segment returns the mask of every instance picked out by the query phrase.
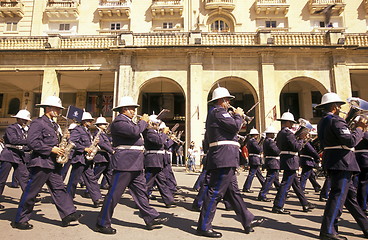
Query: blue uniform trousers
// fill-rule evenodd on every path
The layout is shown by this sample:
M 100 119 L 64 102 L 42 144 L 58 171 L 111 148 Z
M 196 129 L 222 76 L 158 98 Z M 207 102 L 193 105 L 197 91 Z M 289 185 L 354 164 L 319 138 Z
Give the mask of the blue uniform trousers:
M 198 191 L 203 184 L 205 178 L 206 172 L 206 170 L 202 170 L 201 174 L 198 177 L 193 187 L 193 191 L 194 190 Z
M 357 197 L 358 202 L 361 208 L 365 211 L 367 210 L 367 206 L 368 186 L 368 168 L 361 168 L 361 172 L 359 174 L 358 180 Z
M 321 233 L 333 234 L 337 234 L 338 220 L 342 213 L 342 211 L 344 204 L 347 209 L 352 215 L 360 227 L 364 231 L 368 231 L 368 221 L 366 216 L 358 204 L 356 197 L 356 189 L 352 183 L 352 172 L 346 171 L 333 170 L 332 172 L 330 169 L 329 174 L 332 184 L 328 199 L 326 204 L 321 227 Z
M 236 168 L 220 168 L 218 169 L 212 169 L 207 171 L 206 181 L 208 186 L 207 194 L 206 194 L 201 211 L 197 227 L 198 230 L 207 231 L 212 229 L 212 223 L 216 210 L 217 205 L 219 201 L 225 197 L 230 203 L 235 211 L 237 216 L 244 228 L 250 225 L 251 221 L 254 219 L 254 215 L 248 210 L 239 190 L 238 185 L 237 179 L 235 173 Z
M 250 190 L 254 176 L 256 176 L 263 187 L 265 180 L 265 179 L 262 175 L 262 173 L 260 169 L 260 165 L 250 165 L 249 173 L 247 178 L 245 182 L 243 187 L 243 191 L 246 190 Z
M 316 190 L 317 190 L 321 188 L 321 187 L 316 180 L 316 177 L 313 170 L 313 167 L 309 166 L 303 166 L 301 175 L 300 180 L 301 187 L 304 192 L 305 189 L 307 180 L 309 179 L 315 191 Z
M 108 186 L 111 186 L 112 172 L 112 171 L 109 166 L 109 163 L 107 162 L 103 162 L 99 163 L 95 163 L 94 169 L 93 169 L 95 177 L 97 182 L 102 174 L 103 174 L 104 178 L 107 182 Z M 102 186 L 107 183 L 101 182 L 101 184 Z
M 293 189 L 299 200 L 302 206 L 307 206 L 308 202 L 300 186 L 300 182 L 297 176 L 296 170 L 284 170 L 282 181 L 280 185 L 280 187 L 277 193 L 276 197 L 274 201 L 274 206 L 279 208 L 283 208 L 284 205 L 286 200 L 287 194 L 291 186 Z
M 279 170 L 275 169 L 268 169 L 267 172 L 266 179 L 264 184 L 262 187 L 258 197 L 264 199 L 266 199 L 270 188 L 271 188 L 272 184 L 274 184 L 277 189 L 280 187 L 279 176 Z
M 320 193 L 320 198 L 323 198 L 328 199 L 329 194 L 331 187 L 331 180 L 329 176 L 326 176 L 325 180 Z
M 0 167 L 0 195 L 2 195 L 8 177 L 11 169 L 13 166 L 14 170 L 14 174 L 13 175 L 19 183 L 21 187 L 21 188 L 24 192 L 27 182 L 28 182 L 29 172 L 25 164 L 23 163 L 18 163 L 2 161 Z
M 37 194 L 40 192 L 45 182 L 51 194 L 54 203 L 57 209 L 59 214 L 62 219 L 76 211 L 73 201 L 69 194 L 66 192 L 62 177 L 60 173 L 60 169 L 49 169 L 37 167 L 32 167 L 30 170 L 30 178 L 25 189 L 22 194 L 16 215 L 15 222 L 19 223 L 23 223 L 29 221 L 34 207 Z
M 97 180 L 94 174 L 92 167 L 92 162 L 88 162 L 87 165 L 82 165 L 84 164 L 78 163 L 72 164 L 72 169 L 70 175 L 70 176 L 67 187 L 67 191 L 73 199 L 75 194 L 76 189 L 81 177 L 83 178 L 84 182 L 93 202 L 95 202 L 100 199 L 102 199 L 102 197 Z
M 146 224 L 152 222 L 152 220 L 158 217 L 159 213 L 153 208 L 149 205 L 147 191 L 146 182 L 142 171 L 113 171 L 112 184 L 104 201 L 103 206 L 98 216 L 97 224 L 104 227 L 111 227 L 111 221 L 114 209 L 119 202 L 123 193 L 128 186 L 131 194 L 140 212 L 139 216 L 143 218 Z
M 177 184 L 172 168 L 170 164 L 168 164 L 163 168 L 162 172 L 165 174 L 167 181 L 167 185 L 173 194 L 174 193 L 177 191 Z
M 174 197 L 172 193 L 168 187 L 166 177 L 163 172 L 161 168 L 146 168 L 145 177 L 146 175 L 147 188 L 148 192 L 147 195 L 151 191 L 154 185 L 155 184 L 156 184 L 164 202 L 166 205 L 171 204 L 174 202 Z
M 199 188 L 199 191 L 194 200 L 193 205 L 199 209 L 202 207 L 204 199 L 207 193 L 208 187 L 208 185 L 207 185 L 209 181 L 210 180 L 205 178 L 209 178 L 210 175 L 208 175 L 206 170 L 203 170 L 202 173 L 205 173 L 203 179 Z

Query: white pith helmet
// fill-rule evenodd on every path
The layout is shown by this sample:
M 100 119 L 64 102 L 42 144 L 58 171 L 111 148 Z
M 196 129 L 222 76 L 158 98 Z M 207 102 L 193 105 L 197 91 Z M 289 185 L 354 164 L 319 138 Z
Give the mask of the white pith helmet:
M 330 92 L 331 93 L 327 93 L 322 96 L 321 103 L 315 107 L 318 108 L 323 107 L 324 105 L 332 103 L 336 103 L 345 104 L 345 103 L 336 93 Z
M 159 121 L 161 120 L 157 119 L 157 115 L 153 114 L 149 116 L 149 120 L 153 123 L 155 124 L 159 124 L 161 122 Z
M 159 124 L 159 129 L 163 129 L 167 127 L 165 123 L 163 122 L 161 122 L 160 126 Z
M 95 124 L 95 125 L 104 124 L 109 124 L 106 120 L 106 118 L 101 116 L 97 118 Z
M 68 128 L 68 130 L 72 130 L 73 129 L 77 126 L 79 125 L 76 123 L 71 123 Z
M 39 104 L 36 104 L 37 107 L 47 107 L 45 106 L 57 107 L 63 109 L 65 108 L 62 105 L 61 99 L 59 97 L 53 96 L 48 96 L 44 101 Z
M 15 118 L 24 119 L 22 120 L 32 121 L 31 119 L 31 115 L 29 111 L 24 109 L 23 110 L 19 110 L 17 114 L 15 116 L 11 116 L 11 117 Z
M 137 107 L 141 106 L 139 105 L 138 104 L 134 102 L 133 98 L 129 96 L 124 96 L 120 98 L 118 106 L 114 107 L 113 109 L 114 111 L 118 111 L 120 108 L 125 107 Z
M 275 133 L 276 135 L 277 131 L 275 128 L 275 126 L 274 128 L 271 124 L 271 126 L 267 127 L 265 131 L 263 131 L 267 134 L 268 133 Z
M 88 112 L 83 112 L 82 119 L 81 118 L 82 121 L 87 120 L 94 120 L 94 119 L 90 113 Z
M 284 112 L 281 117 L 282 118 L 276 119 L 279 121 L 290 121 L 294 123 L 296 123 L 295 118 L 294 120 L 294 115 L 288 111 L 286 112 Z
M 226 88 L 222 87 L 218 87 L 213 91 L 212 95 L 212 99 L 208 102 L 212 102 L 219 99 L 224 98 L 231 98 L 231 99 L 235 98 L 234 96 L 230 95 L 229 91 Z
M 259 133 L 257 129 L 253 128 L 252 128 L 249 133 L 251 135 L 258 135 Z

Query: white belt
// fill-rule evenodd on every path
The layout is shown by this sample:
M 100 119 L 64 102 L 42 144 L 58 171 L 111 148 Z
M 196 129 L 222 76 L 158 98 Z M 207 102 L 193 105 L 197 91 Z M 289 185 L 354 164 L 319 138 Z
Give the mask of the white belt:
M 165 154 L 165 150 L 146 150 L 145 153 L 148 154 Z
M 334 146 L 324 147 L 324 150 L 333 149 L 342 149 L 352 151 L 356 150 L 354 148 L 350 148 L 344 145 L 340 145 L 338 146 Z
M 19 150 L 24 150 L 22 149 L 26 146 L 22 145 L 19 145 L 5 144 L 5 147 L 10 148 L 18 149 Z
M 368 153 L 368 149 L 364 150 L 364 149 L 360 150 L 355 150 L 355 153 Z
M 127 145 L 126 145 L 120 145 L 116 147 L 116 149 L 127 150 L 138 150 L 142 151 L 144 150 L 144 146 Z
M 260 157 L 262 156 L 259 154 L 250 153 L 249 156 L 253 156 Z
M 278 156 L 265 156 L 265 158 L 269 158 L 280 159 L 280 157 Z
M 300 155 L 300 157 L 308 158 L 314 160 L 314 158 L 308 155 Z
M 238 142 L 227 140 L 222 140 L 224 141 L 219 141 L 210 143 L 209 146 L 209 147 L 213 147 L 221 145 L 232 145 L 240 147 L 240 144 Z
M 293 155 L 297 156 L 298 154 L 298 152 L 286 151 L 281 151 L 280 154 L 284 154 Z

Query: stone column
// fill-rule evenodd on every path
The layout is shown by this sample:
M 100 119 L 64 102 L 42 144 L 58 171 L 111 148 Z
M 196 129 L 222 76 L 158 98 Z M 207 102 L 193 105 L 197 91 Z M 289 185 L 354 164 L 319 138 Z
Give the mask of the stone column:
M 116 104 L 118 104 L 120 98 L 124 96 L 130 96 L 137 101 L 138 100 L 138 96 L 139 90 L 135 85 L 136 84 L 134 80 L 134 74 L 131 63 L 132 61 L 132 54 L 130 53 L 123 53 L 120 57 L 120 64 L 118 70 L 116 86 L 115 99 L 116 97 Z
M 279 98 L 281 94 L 275 90 L 278 89 L 277 83 L 277 79 L 275 77 L 274 56 L 274 52 L 260 52 L 260 59 L 259 84 L 260 88 L 259 91 L 260 111 L 259 115 L 261 119 L 257 120 L 260 125 L 261 126 L 257 126 L 262 133 L 270 124 L 277 127 L 273 120 L 273 114 L 275 108 L 278 115 L 280 110 Z
M 44 70 L 42 86 L 41 103 L 49 96 L 55 96 L 59 97 L 60 88 L 59 84 L 58 75 L 55 69 L 52 68 L 48 69 L 50 68 Z M 40 114 L 41 117 L 43 114 L 43 109 L 41 109 Z
M 305 86 L 301 91 L 300 101 L 301 105 L 300 117 L 305 119 L 309 121 L 313 118 L 312 101 L 312 97 L 311 90 L 310 88 Z
M 333 54 L 332 57 L 332 65 L 331 70 L 332 68 L 331 79 L 331 90 L 332 92 L 336 92 L 343 101 L 346 101 L 346 99 L 352 96 L 352 90 L 350 78 L 350 73 L 349 69 L 346 65 L 346 61 L 345 63 L 346 58 L 345 54 Z M 349 110 L 349 106 L 350 105 L 346 104 L 342 106 L 343 111 L 345 111 Z
M 202 77 L 203 69 L 202 61 L 203 53 L 199 52 L 193 52 L 189 54 L 190 61 L 189 72 L 189 79 L 186 102 L 186 148 L 188 148 L 191 141 L 195 142 L 196 149 L 198 150 L 198 157 L 196 157 L 196 164 L 199 165 L 199 150 L 202 144 L 202 141 L 204 136 L 206 115 L 207 111 L 207 94 L 203 93 Z

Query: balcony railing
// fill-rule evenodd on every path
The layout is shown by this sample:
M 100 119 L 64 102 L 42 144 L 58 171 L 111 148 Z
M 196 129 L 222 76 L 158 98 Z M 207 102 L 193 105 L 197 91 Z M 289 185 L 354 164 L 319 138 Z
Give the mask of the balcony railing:
M 4 17 L 2 18 L 9 17 L 23 17 L 24 15 L 24 4 L 20 1 L 16 1 L 10 2 L 0 1 L 0 17 Z
M 205 8 L 209 10 L 222 8 L 225 9 L 232 10 L 236 7 L 235 6 L 234 0 L 205 0 Z
M 345 5 L 343 1 L 344 0 L 309 0 L 309 9 L 311 14 L 314 14 L 315 12 L 323 9 L 330 5 L 335 4 L 335 5 L 332 9 L 332 14 L 336 14 L 339 15 L 344 11 Z
M 119 17 L 123 16 L 128 17 L 130 16 L 131 2 L 131 0 L 123 0 L 111 1 L 101 0 L 98 7 L 97 11 L 101 17 L 108 16 L 115 16 Z
M 364 5 L 366 13 L 368 14 L 368 0 L 364 0 Z
M 45 11 L 45 12 L 49 18 L 53 18 L 54 17 L 58 18 L 63 17 L 73 17 L 77 18 L 79 15 L 79 3 L 76 1 L 48 1 Z
M 368 47 L 368 34 L 351 34 L 353 33 L 332 36 L 333 32 L 327 33 L 268 32 L 262 33 L 185 33 L 141 33 L 143 34 L 125 32 L 120 35 L 71 36 L 27 37 L 0 37 L 0 50 L 37 50 L 60 49 L 114 49 L 128 47 L 152 47 L 175 46 L 216 46 L 265 46 L 307 46 L 349 46 Z M 346 39 L 340 42 L 336 41 L 337 37 Z M 54 40 L 58 37 L 58 41 Z M 261 40 L 266 39 L 267 41 Z
M 285 15 L 287 14 L 289 9 L 289 5 L 286 0 L 256 0 L 255 9 L 256 7 L 256 13 L 259 14 L 263 13 L 267 14 L 272 13 L 277 14 L 281 13 Z
M 153 0 L 151 8 L 153 17 L 160 16 L 160 15 L 163 16 L 167 15 L 174 16 L 172 15 L 182 16 L 183 8 L 184 5 L 182 0 Z

